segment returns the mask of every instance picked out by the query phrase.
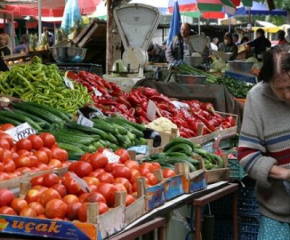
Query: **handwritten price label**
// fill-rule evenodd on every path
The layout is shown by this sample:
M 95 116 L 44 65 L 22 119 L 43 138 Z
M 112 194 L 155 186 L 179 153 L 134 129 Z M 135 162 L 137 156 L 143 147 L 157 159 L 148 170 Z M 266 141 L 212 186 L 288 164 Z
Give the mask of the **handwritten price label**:
M 117 155 L 109 151 L 105 150 L 101 153 L 104 155 L 108 158 L 108 162 L 111 163 L 115 163 L 119 162 L 120 156 Z
M 66 77 L 63 78 L 63 79 L 65 83 L 66 86 L 71 89 L 74 90 L 74 86 L 71 80 Z
M 147 110 L 147 117 L 150 121 L 154 121 L 156 117 L 157 109 L 157 108 L 154 102 L 150 100 L 149 99 Z
M 12 137 L 14 141 L 19 141 L 21 139 L 26 138 L 31 135 L 36 133 L 35 129 L 33 129 L 28 123 L 24 123 L 14 128 L 7 130 L 6 133 L 7 133 Z
M 87 118 L 79 111 L 79 116 L 77 122 L 77 124 L 84 126 L 90 127 L 92 128 L 94 124 L 94 122 Z
M 96 97 L 100 96 L 101 98 L 102 94 L 102 93 L 97 90 L 97 89 L 93 87 L 93 90 Z

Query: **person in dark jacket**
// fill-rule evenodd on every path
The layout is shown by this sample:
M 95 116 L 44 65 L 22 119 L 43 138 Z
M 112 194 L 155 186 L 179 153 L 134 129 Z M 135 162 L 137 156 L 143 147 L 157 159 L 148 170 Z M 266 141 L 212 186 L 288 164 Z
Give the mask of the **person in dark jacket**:
M 173 38 L 173 39 L 170 45 L 167 47 L 166 52 L 166 58 L 169 63 L 173 63 L 179 60 L 183 60 L 184 58 L 184 56 L 190 56 L 190 51 L 189 53 L 188 45 L 186 40 L 188 36 L 193 35 L 193 32 L 191 31 L 190 24 L 188 23 L 184 23 L 181 25 L 181 29 L 179 34 Z
M 218 47 L 218 51 L 229 52 L 233 53 L 232 58 L 231 56 L 230 60 L 234 60 L 237 56 L 238 50 L 237 46 L 233 41 L 232 35 L 228 32 L 224 35 L 224 42 L 220 43 Z
M 12 54 L 11 53 L 11 51 L 9 47 L 8 46 L 10 38 L 8 34 L 4 33 L 3 32 L 0 36 L 0 56 L 4 56 Z
M 265 37 L 265 33 L 263 29 L 259 28 L 258 30 L 257 28 L 256 34 L 257 38 L 247 44 L 252 48 L 254 48 L 255 57 L 260 61 L 262 61 L 263 54 L 268 50 L 266 49 L 271 47 L 271 42 Z
M 157 44 L 151 43 L 148 48 L 147 51 L 149 59 L 149 62 L 158 63 L 166 63 L 166 58 L 164 49 L 162 49 L 162 47 Z

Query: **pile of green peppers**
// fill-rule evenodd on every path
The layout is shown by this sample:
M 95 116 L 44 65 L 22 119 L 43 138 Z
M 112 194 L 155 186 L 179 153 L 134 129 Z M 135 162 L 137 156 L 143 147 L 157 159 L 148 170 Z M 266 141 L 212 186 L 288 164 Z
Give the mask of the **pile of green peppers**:
M 0 74 L 0 92 L 3 94 L 19 98 L 25 101 L 34 102 L 51 106 L 69 113 L 75 113 L 81 107 L 91 102 L 91 97 L 88 93 L 87 88 L 80 84 L 73 82 L 74 89 L 70 89 L 64 84 L 63 76 L 55 64 L 44 65 L 39 57 L 35 56 L 30 64 L 21 64 L 14 66 L 11 70 Z

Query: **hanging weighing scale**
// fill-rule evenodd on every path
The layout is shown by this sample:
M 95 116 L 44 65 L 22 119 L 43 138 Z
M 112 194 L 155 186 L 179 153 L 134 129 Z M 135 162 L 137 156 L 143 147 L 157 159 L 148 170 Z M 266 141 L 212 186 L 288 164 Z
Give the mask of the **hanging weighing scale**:
M 134 73 L 138 73 L 138 77 L 143 77 L 144 68 L 148 60 L 147 50 L 153 36 L 159 24 L 161 19 L 161 15 L 158 8 L 143 4 L 124 4 L 114 9 L 113 13 L 118 30 L 125 50 L 122 56 L 122 60 L 123 60 L 127 68 L 128 72 Z

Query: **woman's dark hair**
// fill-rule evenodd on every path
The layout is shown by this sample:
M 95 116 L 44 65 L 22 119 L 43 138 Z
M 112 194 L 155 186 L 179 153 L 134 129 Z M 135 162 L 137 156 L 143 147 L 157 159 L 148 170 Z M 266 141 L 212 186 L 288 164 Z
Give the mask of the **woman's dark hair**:
M 275 77 L 284 74 L 289 74 L 290 72 L 290 55 L 287 51 L 283 51 L 282 48 L 278 47 L 270 50 L 264 54 L 263 59 L 263 65 L 260 71 L 258 78 L 259 81 L 267 82 L 268 83 L 272 81 Z
M 226 34 L 225 32 L 224 39 L 227 39 L 231 41 L 231 44 L 233 42 L 233 38 L 231 33 L 227 32 Z
M 19 42 L 21 44 L 25 44 L 29 43 L 29 38 L 30 38 L 29 34 L 23 34 L 20 39 Z
M 265 31 L 261 28 L 257 29 L 256 33 L 258 33 L 262 35 L 265 35 Z
M 280 40 L 284 40 L 285 38 L 285 31 L 281 30 L 280 29 L 277 33 L 278 39 Z

